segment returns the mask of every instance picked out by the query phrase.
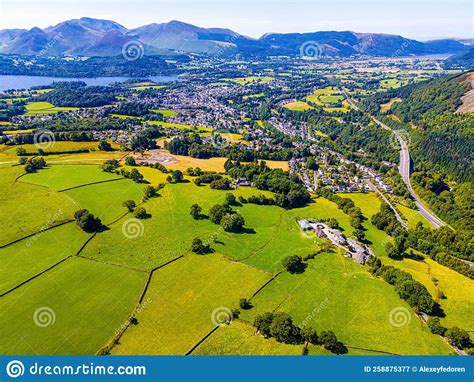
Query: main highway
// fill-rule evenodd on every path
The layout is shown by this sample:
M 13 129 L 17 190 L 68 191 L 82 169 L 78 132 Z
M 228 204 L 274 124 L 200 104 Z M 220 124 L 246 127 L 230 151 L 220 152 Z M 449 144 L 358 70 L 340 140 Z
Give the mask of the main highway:
M 371 117 L 375 123 L 384 129 L 391 131 L 398 142 L 400 149 L 400 155 L 399 172 L 418 210 L 423 217 L 432 224 L 435 229 L 439 228 L 447 224 L 437 216 L 429 209 L 425 206 L 415 192 L 411 184 L 410 177 L 410 156 L 408 146 L 401 131 L 394 130 L 374 117 L 373 115 Z M 347 100 L 357 111 L 359 108 L 353 101 L 346 92 L 345 89 L 341 89 Z

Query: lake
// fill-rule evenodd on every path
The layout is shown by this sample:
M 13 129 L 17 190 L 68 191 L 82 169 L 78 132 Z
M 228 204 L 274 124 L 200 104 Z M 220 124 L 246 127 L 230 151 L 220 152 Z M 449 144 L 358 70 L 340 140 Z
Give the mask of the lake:
M 89 85 L 108 85 L 114 82 L 121 82 L 131 78 L 129 77 L 108 77 L 86 78 L 71 78 L 51 77 L 16 75 L 0 75 L 0 91 L 4 91 L 10 89 L 27 89 L 33 86 L 41 86 L 48 85 L 55 81 L 82 81 Z M 146 78 L 148 78 L 155 82 L 170 82 L 175 81 L 179 78 L 176 76 L 151 76 Z

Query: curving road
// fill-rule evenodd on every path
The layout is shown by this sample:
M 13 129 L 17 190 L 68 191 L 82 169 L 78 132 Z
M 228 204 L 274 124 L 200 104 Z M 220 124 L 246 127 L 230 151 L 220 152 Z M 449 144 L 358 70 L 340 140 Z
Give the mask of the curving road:
M 438 217 L 424 205 L 416 194 L 411 184 L 410 177 L 410 156 L 408 146 L 403 136 L 402 132 L 394 130 L 374 117 L 375 116 L 371 116 L 374 122 L 383 128 L 392 132 L 396 138 L 400 146 L 400 155 L 399 172 L 418 210 L 422 216 L 432 224 L 435 229 L 448 225 Z M 347 100 L 357 111 L 359 108 L 351 99 L 344 89 L 341 89 Z

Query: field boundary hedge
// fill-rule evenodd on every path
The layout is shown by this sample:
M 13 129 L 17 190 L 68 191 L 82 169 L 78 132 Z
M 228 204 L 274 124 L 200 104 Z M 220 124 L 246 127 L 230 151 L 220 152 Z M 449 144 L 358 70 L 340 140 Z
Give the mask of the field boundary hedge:
M 72 219 L 56 224 L 44 229 L 41 229 L 38 231 L 13 241 L 3 245 L 0 245 L 0 249 L 7 247 L 20 241 L 24 240 L 33 236 L 38 235 L 51 229 L 70 223 L 74 221 L 74 219 Z
M 1 294 L 0 293 L 0 297 L 3 297 L 8 294 L 12 292 L 29 282 L 33 280 L 59 265 L 69 259 L 73 257 L 73 255 L 70 255 L 65 258 L 54 264 L 46 269 L 35 275 L 24 281 L 12 288 Z
M 198 347 L 208 338 L 216 331 L 220 328 L 220 325 L 217 325 L 208 333 L 200 340 L 199 340 L 197 344 L 195 344 L 186 354 L 185 352 L 185 356 L 191 355 L 192 352 Z

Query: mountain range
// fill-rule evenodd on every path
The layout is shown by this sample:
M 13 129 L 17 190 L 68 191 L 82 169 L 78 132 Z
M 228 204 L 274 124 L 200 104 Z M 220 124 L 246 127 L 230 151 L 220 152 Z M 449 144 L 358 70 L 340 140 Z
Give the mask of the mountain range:
M 455 53 L 462 52 L 468 48 L 466 44 L 454 39 L 447 39 L 422 42 L 396 35 L 368 33 L 357 33 L 349 31 L 324 31 L 309 33 L 266 34 L 258 39 L 250 38 L 228 29 L 218 28 L 203 28 L 178 21 L 171 21 L 167 23 L 154 23 L 131 29 L 125 27 L 113 21 L 84 17 L 79 19 L 73 19 L 42 29 L 35 27 L 29 30 L 23 29 L 8 29 L 0 30 L 0 53 L 8 54 L 58 56 L 66 55 L 75 56 L 112 56 L 119 55 L 127 44 L 139 42 L 140 48 L 147 54 L 167 55 L 184 54 L 235 55 L 235 54 L 259 56 L 264 55 L 299 55 L 304 48 L 304 55 L 340 56 L 345 57 L 361 54 L 376 56 L 400 56 Z

